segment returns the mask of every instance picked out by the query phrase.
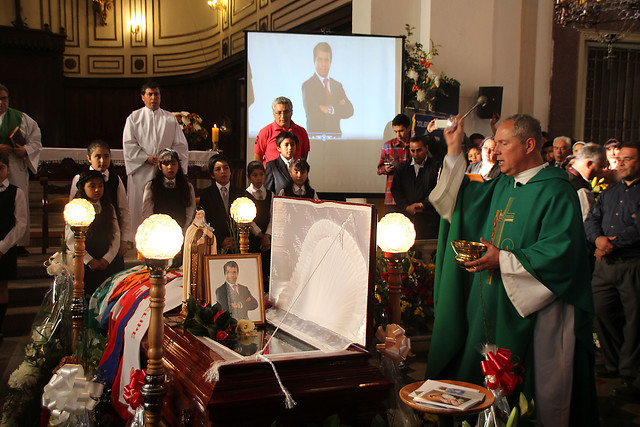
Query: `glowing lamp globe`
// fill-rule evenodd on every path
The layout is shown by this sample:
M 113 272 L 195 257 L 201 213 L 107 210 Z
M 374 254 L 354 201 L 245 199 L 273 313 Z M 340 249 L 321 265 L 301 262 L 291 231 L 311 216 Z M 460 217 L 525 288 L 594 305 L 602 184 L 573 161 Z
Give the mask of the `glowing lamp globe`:
M 413 223 L 404 215 L 400 213 L 391 213 L 384 216 L 379 222 L 377 228 L 377 244 L 384 252 L 395 253 L 403 253 L 408 251 L 415 242 L 416 234 Z
M 235 200 L 232 204 L 230 208 L 230 213 L 233 219 L 238 223 L 249 223 L 253 221 L 257 213 L 256 207 L 253 201 L 246 197 L 240 197 Z
M 142 224 L 138 227 L 135 237 L 136 246 L 139 252 L 147 259 L 171 259 L 180 251 L 183 241 L 182 229 L 174 219 L 165 214 L 154 214 L 145 219 Z
M 64 218 L 66 223 L 73 227 L 85 227 L 90 225 L 93 221 L 95 217 L 95 211 L 93 205 L 87 200 L 83 198 L 75 198 L 65 205 L 64 212 Z

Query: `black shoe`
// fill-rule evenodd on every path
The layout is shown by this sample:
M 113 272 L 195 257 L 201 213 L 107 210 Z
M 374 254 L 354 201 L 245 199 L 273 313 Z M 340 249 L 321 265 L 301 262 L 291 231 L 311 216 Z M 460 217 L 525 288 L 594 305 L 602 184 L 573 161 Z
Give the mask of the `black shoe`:
M 30 255 L 30 252 L 23 246 L 16 246 L 17 254 L 18 257 L 26 257 Z
M 600 378 L 617 378 L 619 375 L 617 371 L 618 370 L 611 370 L 604 367 L 600 367 L 596 368 L 596 376 Z
M 611 394 L 615 397 L 625 400 L 632 401 L 640 401 L 640 388 L 627 384 L 613 389 Z

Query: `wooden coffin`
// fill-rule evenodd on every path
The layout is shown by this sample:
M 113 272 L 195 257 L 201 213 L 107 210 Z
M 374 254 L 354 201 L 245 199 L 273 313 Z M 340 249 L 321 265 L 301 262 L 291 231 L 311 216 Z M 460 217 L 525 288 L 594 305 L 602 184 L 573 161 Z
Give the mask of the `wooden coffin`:
M 375 261 L 375 211 L 372 206 L 330 202 L 319 202 L 276 197 L 274 201 L 270 300 L 274 306 L 266 312 L 267 326 L 260 329 L 254 343 L 238 346 L 233 351 L 207 338 L 197 338 L 179 327 L 165 326 L 163 361 L 170 380 L 169 391 L 162 414 L 169 425 L 271 425 L 274 420 L 280 425 L 305 425 L 310 422 L 320 422 L 329 415 L 339 414 L 342 422 L 351 425 L 370 425 L 373 415 L 384 412 L 383 401 L 392 385 L 370 361 L 371 355 L 365 348 L 371 348 Z M 289 391 L 297 404 L 291 409 L 285 408 L 285 398 L 270 364 L 249 355 L 260 349 L 274 332 L 277 325 L 278 329 L 265 351 L 266 356 L 272 361 L 283 384 Z M 210 384 L 203 376 L 215 360 L 234 361 L 219 368 L 219 381 Z

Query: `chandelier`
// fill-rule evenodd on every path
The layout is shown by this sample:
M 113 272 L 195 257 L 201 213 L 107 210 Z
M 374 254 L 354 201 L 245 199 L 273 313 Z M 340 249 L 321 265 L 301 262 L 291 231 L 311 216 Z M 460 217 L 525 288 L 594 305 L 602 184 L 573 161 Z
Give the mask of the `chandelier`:
M 640 0 L 556 0 L 555 9 L 555 22 L 563 26 L 571 26 L 576 28 L 593 29 L 606 24 L 623 23 L 627 27 L 637 24 L 640 19 Z

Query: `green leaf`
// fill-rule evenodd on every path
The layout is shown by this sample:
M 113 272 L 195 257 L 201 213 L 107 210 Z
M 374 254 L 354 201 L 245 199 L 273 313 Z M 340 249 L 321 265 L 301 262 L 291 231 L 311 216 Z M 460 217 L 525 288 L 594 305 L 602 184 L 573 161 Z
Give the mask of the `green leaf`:
M 534 414 L 535 410 L 535 403 L 533 399 L 532 398 L 529 404 L 529 408 L 527 413 L 525 414 L 528 416 L 530 416 Z
M 506 425 L 506 427 L 517 427 L 518 423 L 519 414 L 518 407 L 514 407 L 512 410 Z
M 523 414 L 527 414 L 529 410 L 529 405 L 527 399 L 523 393 L 521 392 L 519 396 L 519 401 L 520 413 Z

